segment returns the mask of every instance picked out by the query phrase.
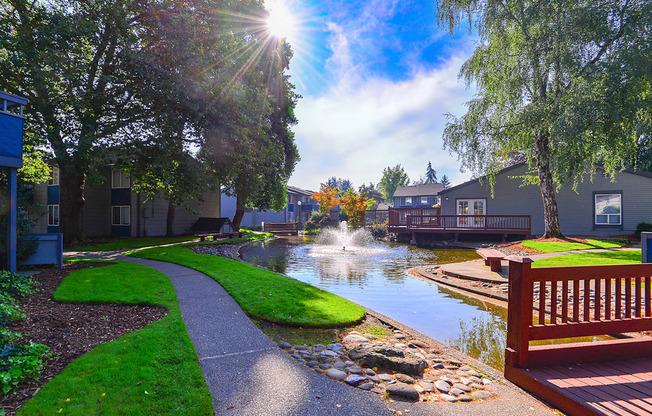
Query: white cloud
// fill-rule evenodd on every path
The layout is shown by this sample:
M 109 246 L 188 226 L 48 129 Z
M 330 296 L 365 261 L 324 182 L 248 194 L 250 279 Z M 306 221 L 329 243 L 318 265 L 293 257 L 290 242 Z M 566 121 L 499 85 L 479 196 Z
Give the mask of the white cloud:
M 459 55 L 451 58 L 435 70 L 417 72 L 411 79 L 399 82 L 382 79 L 354 80 L 349 76 L 351 67 L 349 44 L 341 38 L 334 59 L 338 59 L 339 82 L 322 95 L 315 97 L 307 96 L 299 101 L 296 112 L 299 123 L 294 129 L 299 150 L 302 159 L 290 181 L 292 185 L 315 190 L 329 177 L 334 176 L 350 179 L 356 187 L 363 183 L 378 182 L 385 167 L 401 164 L 413 181 L 424 174 L 429 160 L 437 171 L 439 179 L 445 173 L 454 184 L 467 180 L 471 175 L 460 173 L 456 155 L 451 156 L 443 147 L 442 134 L 446 121 L 445 113 L 460 115 L 465 113 L 464 103 L 469 100 L 472 94 L 458 78 L 459 69 L 468 56 Z

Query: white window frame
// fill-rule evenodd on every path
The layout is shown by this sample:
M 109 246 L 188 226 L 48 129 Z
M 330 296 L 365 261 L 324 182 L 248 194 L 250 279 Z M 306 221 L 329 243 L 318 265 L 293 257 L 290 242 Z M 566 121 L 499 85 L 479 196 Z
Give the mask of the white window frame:
M 428 197 L 421 197 L 421 205 L 428 205 Z
M 412 197 L 404 197 L 404 205 L 407 206 L 412 206 Z
M 117 170 L 113 169 L 112 172 L 112 189 L 123 189 L 130 188 L 131 184 L 130 178 L 128 174 L 121 170 Z M 118 176 L 120 180 L 116 181 L 116 176 Z
M 115 205 L 111 207 L 111 220 L 112 226 L 130 226 L 130 218 L 131 212 L 130 210 L 131 206 L 127 205 Z M 115 219 L 114 210 L 117 208 L 121 209 L 120 210 L 120 221 L 119 223 L 115 223 Z M 123 211 L 126 208 L 127 213 L 125 217 L 127 218 L 123 218 Z M 122 222 L 126 219 L 127 222 Z
M 59 204 L 53 204 L 47 206 L 48 210 L 48 226 L 59 226 L 60 222 L 60 208 Z M 51 210 L 52 212 L 52 220 L 56 219 L 56 222 L 52 221 L 51 223 Z M 56 212 L 56 218 L 54 214 L 54 213 Z
M 613 193 L 604 192 L 594 194 L 594 225 L 599 226 L 622 226 L 622 194 L 617 192 Z M 619 200 L 619 214 L 612 214 L 598 213 L 597 208 L 597 198 L 600 196 L 617 196 Z M 598 216 L 607 216 L 607 222 L 598 222 Z M 618 216 L 620 221 L 616 223 L 610 221 L 612 215 L 613 217 Z
M 60 183 L 60 174 L 59 167 L 57 166 L 52 166 L 52 171 L 51 169 L 50 177 L 48 180 L 48 186 L 58 186 Z

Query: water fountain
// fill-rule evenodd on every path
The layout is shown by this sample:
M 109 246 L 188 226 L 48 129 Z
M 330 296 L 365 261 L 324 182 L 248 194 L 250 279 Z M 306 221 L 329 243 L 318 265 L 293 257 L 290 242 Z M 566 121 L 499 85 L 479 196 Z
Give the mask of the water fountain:
M 344 221 L 339 223 L 338 227 L 333 227 L 322 230 L 315 240 L 315 244 L 312 248 L 310 254 L 317 257 L 326 255 L 330 256 L 336 254 L 341 255 L 375 255 L 388 250 L 376 243 L 370 232 L 366 228 L 361 228 L 354 230 L 350 229 L 347 222 Z

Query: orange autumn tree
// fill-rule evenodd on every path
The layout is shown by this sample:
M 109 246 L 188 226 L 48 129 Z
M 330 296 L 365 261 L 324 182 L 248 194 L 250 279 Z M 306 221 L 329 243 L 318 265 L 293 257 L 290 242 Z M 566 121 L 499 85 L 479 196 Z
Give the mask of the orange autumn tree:
M 349 226 L 354 229 L 361 228 L 364 224 L 365 214 L 369 206 L 373 204 L 373 200 L 369 199 L 364 195 L 359 194 L 352 189 L 350 189 L 345 192 L 339 192 L 339 204 L 349 217 Z
M 313 194 L 311 198 L 316 199 L 320 207 L 319 212 L 323 215 L 327 215 L 331 209 L 338 205 L 338 188 L 333 189 L 329 186 L 322 183 L 320 186 L 320 191 Z

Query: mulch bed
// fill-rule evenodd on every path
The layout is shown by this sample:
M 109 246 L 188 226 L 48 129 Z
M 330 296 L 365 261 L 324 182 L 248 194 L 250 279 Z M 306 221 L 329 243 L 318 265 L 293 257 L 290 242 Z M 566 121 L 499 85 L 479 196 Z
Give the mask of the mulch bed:
M 65 263 L 63 269 L 48 269 L 41 272 L 36 276 L 39 291 L 20 302 L 21 307 L 28 317 L 9 326 L 9 330 L 22 333 L 24 343 L 31 341 L 49 346 L 52 355 L 39 379 L 24 381 L 16 392 L 0 399 L 0 408 L 4 408 L 8 415 L 15 414 L 23 404 L 33 396 L 48 381 L 57 375 L 73 360 L 85 354 L 102 343 L 111 341 L 127 333 L 141 329 L 153 322 L 159 320 L 167 315 L 167 309 L 153 306 L 129 306 L 109 304 L 79 304 L 55 302 L 51 297 L 65 276 L 74 271 L 91 267 L 103 267 L 110 263 L 94 263 L 77 262 Z

